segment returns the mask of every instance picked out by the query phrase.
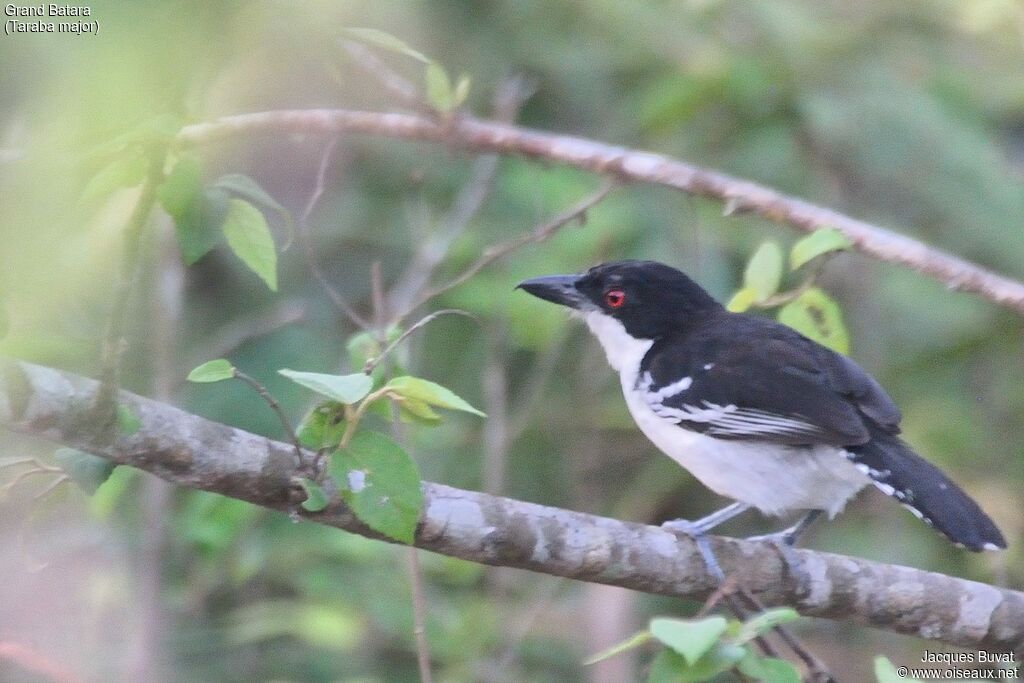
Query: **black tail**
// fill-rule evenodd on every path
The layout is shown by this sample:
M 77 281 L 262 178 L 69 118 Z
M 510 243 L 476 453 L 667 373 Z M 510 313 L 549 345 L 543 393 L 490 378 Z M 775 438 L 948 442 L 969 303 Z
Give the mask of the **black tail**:
M 973 551 L 1006 549 L 1006 541 L 994 523 L 969 496 L 932 464 L 923 459 L 897 437 L 872 427 L 872 440 L 863 445 L 848 448 L 851 460 L 869 475 L 877 488 L 898 500 L 913 513 L 955 543 Z

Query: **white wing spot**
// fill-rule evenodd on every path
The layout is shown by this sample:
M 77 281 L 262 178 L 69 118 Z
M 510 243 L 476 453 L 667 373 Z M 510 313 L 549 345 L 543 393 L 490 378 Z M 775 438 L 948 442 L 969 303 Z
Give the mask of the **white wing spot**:
M 703 366 L 703 369 L 706 371 L 711 370 L 714 366 L 716 364 L 712 363 L 708 363 Z

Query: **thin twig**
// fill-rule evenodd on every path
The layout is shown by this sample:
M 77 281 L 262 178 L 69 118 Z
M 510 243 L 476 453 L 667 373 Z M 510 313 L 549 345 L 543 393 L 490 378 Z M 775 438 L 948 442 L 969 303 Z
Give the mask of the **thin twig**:
M 447 213 L 439 222 L 446 228 L 423 240 L 410 262 L 403 277 L 394 285 L 389 296 L 390 309 L 399 313 L 393 322 L 397 324 L 414 310 L 410 305 L 429 283 L 438 267 L 448 255 L 456 239 L 464 232 L 473 218 L 481 209 L 492 191 L 500 157 L 496 155 L 481 155 L 473 162 L 469 179 L 460 189 Z M 495 92 L 493 106 L 496 120 L 508 123 L 513 122 L 522 104 L 532 91 L 523 79 L 515 77 L 504 81 Z
M 301 466 L 304 462 L 302 447 L 296 433 L 287 416 L 277 401 L 262 384 L 254 378 L 235 368 L 234 377 L 242 381 L 255 390 L 274 412 L 277 416 L 295 450 L 297 466 Z
M 509 241 L 488 247 L 478 259 L 453 280 L 425 292 L 413 308 L 417 307 L 430 300 L 466 282 L 490 264 L 527 244 L 542 242 L 563 227 L 575 220 L 584 221 L 587 212 L 606 197 L 619 183 L 613 178 L 603 183 L 599 190 L 579 202 L 553 219 L 536 227 L 528 233 Z
M 35 494 L 32 498 L 32 502 L 40 500 L 59 486 L 64 483 L 71 481 L 70 477 L 66 474 L 61 474 L 52 482 Z
M 710 612 L 718 602 L 724 602 L 731 613 L 741 622 L 746 620 L 749 615 L 735 595 L 738 590 L 743 590 L 738 585 L 734 577 L 729 575 L 705 601 L 697 615 L 702 616 Z M 763 636 L 759 635 L 752 639 L 765 656 L 777 657 L 778 653 Z
M 403 105 L 424 112 L 427 108 L 416 86 L 392 69 L 371 50 L 359 42 L 348 40 L 342 40 L 341 44 L 346 53 L 351 57 L 353 61 L 371 75 Z
M 412 602 L 413 624 L 413 633 L 416 646 L 416 652 L 419 674 L 421 683 L 432 683 L 431 659 L 428 641 L 426 635 L 426 617 L 427 607 L 422 582 L 422 574 L 419 561 L 418 550 L 415 546 L 409 546 L 406 553 L 407 567 Z M 392 432 L 397 442 L 403 445 L 405 440 L 397 403 L 392 400 L 391 404 Z
M 385 323 L 386 319 L 386 296 L 381 262 L 378 260 L 371 262 L 370 276 L 371 282 L 371 293 L 374 315 L 374 328 L 378 337 L 378 341 L 384 342 L 386 335 Z
M 422 318 L 403 332 L 400 336 L 383 349 L 376 357 L 369 358 L 364 365 L 363 372 L 368 375 L 402 342 L 415 332 L 439 317 L 446 315 L 458 315 L 470 318 L 477 321 L 480 319 L 476 315 L 460 309 L 444 309 L 434 312 Z
M 429 646 L 427 641 L 425 620 L 426 614 L 426 606 L 423 591 L 418 551 L 417 547 L 409 547 L 406 552 L 408 573 L 410 582 L 412 601 L 414 626 L 413 631 L 416 644 L 417 661 L 421 683 L 431 683 L 432 679 Z
M 1024 282 L 1003 276 L 915 239 L 743 179 L 658 154 L 625 148 L 589 139 L 560 135 L 464 116 L 445 123 L 424 115 L 322 109 L 260 112 L 226 117 L 210 122 L 187 126 L 179 133 L 178 141 L 187 145 L 204 144 L 230 136 L 268 131 L 333 134 L 343 131 L 438 143 L 478 153 L 514 154 L 565 164 L 576 168 L 633 181 L 669 187 L 696 196 L 706 197 L 725 202 L 737 211 L 753 214 L 807 233 L 826 227 L 835 228 L 850 240 L 855 249 L 881 260 L 902 265 L 943 282 L 951 290 L 973 292 L 1024 316 Z
M 122 359 L 127 346 L 126 333 L 130 303 L 139 274 L 143 236 L 148 220 L 156 201 L 156 189 L 163 177 L 165 154 L 163 149 L 149 150 L 148 169 L 135 205 L 124 231 L 121 270 L 104 336 L 101 373 L 102 389 L 97 395 L 93 409 L 96 415 L 98 431 L 111 440 L 116 433 L 116 395 L 120 386 Z
M 773 295 L 752 304 L 755 308 L 774 308 L 791 302 L 795 300 L 812 288 L 824 269 L 827 258 L 817 258 L 815 264 L 801 283 L 796 287 L 790 290 Z
M 776 624 L 773 629 L 792 651 L 804 662 L 816 683 L 837 683 L 837 680 L 824 663 L 805 647 L 797 637 L 784 625 Z M 760 612 L 765 611 L 765 606 L 751 593 L 740 585 L 735 592 L 746 602 L 751 609 Z
M 340 138 L 335 135 L 325 146 L 322 153 L 314 188 L 306 204 L 299 220 L 298 233 L 309 270 L 335 307 L 355 325 L 364 330 L 369 329 L 370 323 L 360 315 L 341 293 L 334 286 L 318 264 L 315 250 L 310 233 L 309 220 L 313 210 L 319 201 L 325 189 L 327 171 L 331 158 Z

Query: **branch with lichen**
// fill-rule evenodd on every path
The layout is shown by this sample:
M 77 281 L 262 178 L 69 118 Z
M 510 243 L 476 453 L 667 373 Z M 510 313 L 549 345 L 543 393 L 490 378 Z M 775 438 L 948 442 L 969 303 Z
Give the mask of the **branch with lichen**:
M 296 503 L 294 446 L 215 423 L 165 404 L 123 391 L 117 400 L 140 419 L 141 427 L 131 434 L 119 434 L 112 442 L 100 438 L 88 425 L 99 382 L 27 362 L 9 361 L 0 370 L 0 427 L 31 434 L 144 470 L 179 485 L 210 491 L 276 510 L 290 510 Z M 716 589 L 693 542 L 659 528 L 424 482 L 425 504 L 414 540 L 417 547 L 479 563 L 511 567 L 668 596 L 704 599 Z M 772 545 L 714 536 L 711 544 L 724 570 L 766 605 L 790 605 L 804 615 L 863 624 L 890 631 L 966 647 L 1024 652 L 1024 593 L 917 569 L 808 550 L 796 550 L 803 572 L 789 572 Z M 381 538 L 360 522 L 339 500 L 320 512 L 303 514 L 312 521 L 374 538 Z

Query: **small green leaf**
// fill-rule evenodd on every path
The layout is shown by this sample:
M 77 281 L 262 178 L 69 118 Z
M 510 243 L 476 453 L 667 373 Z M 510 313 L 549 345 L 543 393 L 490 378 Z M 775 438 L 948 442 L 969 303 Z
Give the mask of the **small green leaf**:
M 280 374 L 305 387 L 322 395 L 340 402 L 349 404 L 356 403 L 367 395 L 372 387 L 372 379 L 364 373 L 356 373 L 345 375 L 335 375 L 280 369 Z
M 652 634 L 648 631 L 640 631 L 629 638 L 602 651 L 584 660 L 583 665 L 588 666 L 610 658 L 624 652 L 644 644 L 652 639 Z
M 399 408 L 417 418 L 428 423 L 435 423 L 440 421 L 442 417 L 432 410 L 429 404 L 424 401 L 413 398 L 403 397 L 399 402 Z
M 906 674 L 902 676 L 899 675 L 895 666 L 885 656 L 877 656 L 874 661 L 874 672 L 878 683 L 923 683 L 920 679 L 908 677 Z
M 714 646 L 727 629 L 728 623 L 724 617 L 713 616 L 698 620 L 686 620 L 666 618 L 655 618 L 650 621 L 650 631 L 653 637 L 680 654 L 692 665 Z
M 116 466 L 114 462 L 86 452 L 70 448 L 60 448 L 55 451 L 54 457 L 57 464 L 86 494 L 92 495 L 107 479 Z
M 833 228 L 826 228 L 817 230 L 796 242 L 792 247 L 790 253 L 790 270 L 796 270 L 811 260 L 825 253 L 849 249 L 853 246 L 851 241 L 839 231 Z
M 735 293 L 728 303 L 726 307 L 728 311 L 738 313 L 747 311 L 758 299 L 758 295 L 756 291 L 749 287 L 743 287 Z
M 315 482 L 307 478 L 302 478 L 300 483 L 306 494 L 306 499 L 301 503 L 301 507 L 306 510 L 312 512 L 317 512 L 322 510 L 328 506 L 328 498 L 320 486 Z
M 689 666 L 684 657 L 669 649 L 661 649 L 652 660 L 645 683 L 679 683 Z
M 471 83 L 471 77 L 467 74 L 464 73 L 460 75 L 455 87 L 453 98 L 453 107 L 456 108 L 462 105 L 467 98 L 470 91 Z
M 783 254 L 781 249 L 775 242 L 766 242 L 761 245 L 748 262 L 744 275 L 744 286 L 754 291 L 759 302 L 777 293 L 783 272 Z
M 415 50 L 398 38 L 388 33 L 372 28 L 349 28 L 344 31 L 350 36 L 360 41 L 410 57 L 428 65 L 432 61 L 420 52 Z
M 200 161 L 197 157 L 189 155 L 181 158 L 174 166 L 164 181 L 156 190 L 158 199 L 165 210 L 169 215 L 176 219 L 184 215 L 199 198 L 202 191 L 202 174 Z
M 441 113 L 449 113 L 454 107 L 454 94 L 450 78 L 445 68 L 436 62 L 431 62 L 426 66 L 425 75 L 426 94 L 428 102 L 432 108 Z
M 135 434 L 142 427 L 142 421 L 130 408 L 122 404 L 118 404 L 116 408 L 116 419 L 119 431 L 123 434 L 129 436 Z
M 203 363 L 192 370 L 186 378 L 190 381 L 200 383 L 207 383 L 220 381 L 233 378 L 235 375 L 235 369 L 230 362 L 224 359 L 217 359 Z
M 778 315 L 779 322 L 789 326 L 805 336 L 838 352 L 845 354 L 849 354 L 849 336 L 844 323 L 841 311 L 837 303 L 819 288 L 810 288 L 793 301 L 780 308 Z
M 222 228 L 230 248 L 248 267 L 262 279 L 272 291 L 277 291 L 277 256 L 273 239 L 263 214 L 249 202 L 239 199 L 231 199 L 227 215 Z
M 82 204 L 91 204 L 119 189 L 138 185 L 145 178 L 147 161 L 143 155 L 136 153 L 120 155 L 90 178 L 83 190 L 80 200 Z
M 747 649 L 736 645 L 720 643 L 714 645 L 710 651 L 691 665 L 684 657 L 670 649 L 661 650 L 652 662 L 647 683 L 696 683 L 712 680 L 719 674 L 735 667 L 747 654 Z
M 337 451 L 332 455 L 328 471 L 338 485 L 340 496 L 360 520 L 378 532 L 405 543 L 413 541 L 423 502 L 419 473 L 415 463 L 397 443 L 380 433 L 360 429 L 345 449 Z
M 221 189 L 232 195 L 238 196 L 264 208 L 273 211 L 279 215 L 287 226 L 290 234 L 294 231 L 294 224 L 291 216 L 287 209 L 270 195 L 252 178 L 243 174 L 226 174 L 215 180 L 214 187 Z
M 743 623 L 737 638 L 737 642 L 745 642 L 757 636 L 762 635 L 776 626 L 799 619 L 799 614 L 793 608 L 777 608 L 762 612 L 752 617 Z
M 801 683 L 801 679 L 797 670 L 786 660 L 770 657 L 759 657 L 749 650 L 745 657 L 738 662 L 737 668 L 741 673 L 750 678 L 763 683 Z
M 335 448 L 339 443 L 346 429 L 344 403 L 336 401 L 325 401 L 311 410 L 302 421 L 297 430 L 297 436 L 301 444 L 308 448 L 316 450 L 323 448 Z
M 429 405 L 472 413 L 482 417 L 487 417 L 484 413 L 475 408 L 463 399 L 450 390 L 438 384 L 420 378 L 409 376 L 402 376 L 394 378 L 385 385 L 388 390 L 404 398 L 419 400 Z

